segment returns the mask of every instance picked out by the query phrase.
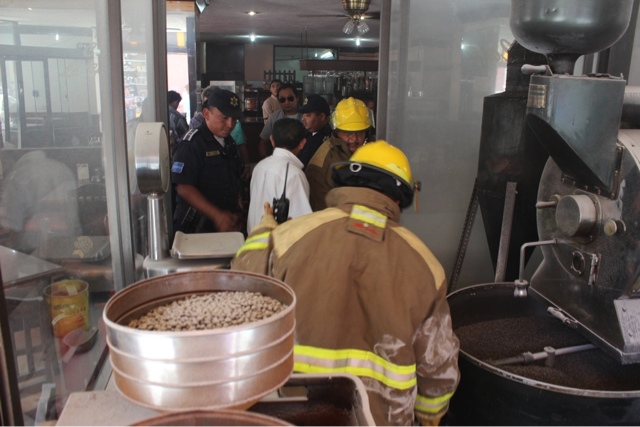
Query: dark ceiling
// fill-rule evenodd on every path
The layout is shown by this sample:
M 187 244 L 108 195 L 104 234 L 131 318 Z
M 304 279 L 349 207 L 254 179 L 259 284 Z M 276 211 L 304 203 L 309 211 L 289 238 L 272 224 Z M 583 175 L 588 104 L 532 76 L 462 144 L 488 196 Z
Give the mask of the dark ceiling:
M 227 43 L 250 43 L 250 35 L 255 34 L 255 44 L 266 44 L 284 46 L 354 47 L 357 32 L 347 35 L 342 32 L 342 28 L 349 18 L 341 0 L 210 0 L 210 4 L 200 14 L 196 6 L 196 36 L 199 41 L 205 41 Z M 382 0 L 372 0 L 368 11 L 373 17 L 365 20 L 371 30 L 360 37 L 360 47 L 377 48 L 379 44 L 380 13 Z M 250 10 L 258 13 L 253 16 L 247 15 Z

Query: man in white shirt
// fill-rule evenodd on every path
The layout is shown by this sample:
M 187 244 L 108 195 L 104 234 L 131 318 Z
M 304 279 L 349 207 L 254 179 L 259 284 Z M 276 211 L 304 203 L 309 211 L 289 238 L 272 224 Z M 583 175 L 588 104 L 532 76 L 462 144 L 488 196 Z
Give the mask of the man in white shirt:
M 288 217 L 293 218 L 312 212 L 309 202 L 309 184 L 302 169 L 303 165 L 297 156 L 306 143 L 305 135 L 306 131 L 299 119 L 283 118 L 274 123 L 273 130 L 270 140 L 274 150 L 272 155 L 260 161 L 254 168 L 250 186 L 250 202 L 247 223 L 248 234 L 259 223 L 264 213 L 264 202 L 272 204 L 274 198 L 278 199 L 282 196 L 285 185 L 285 174 L 286 176 L 286 196 L 289 200 L 289 208 Z

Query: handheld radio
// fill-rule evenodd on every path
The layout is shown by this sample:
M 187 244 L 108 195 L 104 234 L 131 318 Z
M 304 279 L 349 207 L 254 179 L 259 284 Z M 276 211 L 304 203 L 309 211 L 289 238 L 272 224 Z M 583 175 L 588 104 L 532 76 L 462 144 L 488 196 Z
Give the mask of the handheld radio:
M 286 186 L 288 174 L 289 163 L 287 163 L 285 175 L 285 181 L 282 196 L 278 199 L 274 198 L 272 206 L 273 208 L 273 214 L 275 219 L 278 224 L 281 224 L 288 220 L 289 204 L 289 200 L 286 196 Z

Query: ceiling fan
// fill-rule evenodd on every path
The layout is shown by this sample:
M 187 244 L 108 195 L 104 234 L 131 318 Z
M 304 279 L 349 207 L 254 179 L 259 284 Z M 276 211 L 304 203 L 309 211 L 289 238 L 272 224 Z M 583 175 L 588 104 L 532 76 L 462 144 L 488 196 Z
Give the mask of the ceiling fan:
M 369 27 L 364 20 L 371 19 L 380 20 L 380 12 L 375 12 L 367 13 L 367 12 L 372 0 L 342 0 L 343 6 L 347 14 L 331 15 L 298 15 L 301 17 L 330 17 L 349 18 L 341 30 L 346 34 L 351 34 L 355 29 L 359 35 L 363 35 L 369 31 Z

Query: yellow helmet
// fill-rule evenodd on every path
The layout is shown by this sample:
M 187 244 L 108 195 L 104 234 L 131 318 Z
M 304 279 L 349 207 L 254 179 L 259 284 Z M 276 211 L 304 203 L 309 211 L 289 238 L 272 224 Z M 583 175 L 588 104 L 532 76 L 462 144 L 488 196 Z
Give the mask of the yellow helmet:
M 365 131 L 370 128 L 372 124 L 371 119 L 371 114 L 369 109 L 361 100 L 350 97 L 351 98 L 344 99 L 338 103 L 331 117 L 331 124 L 333 129 L 352 132 Z
M 399 201 L 402 208 L 410 207 L 413 197 L 412 175 L 408 159 L 401 150 L 382 140 L 368 143 L 359 148 L 351 157 L 349 161 L 332 164 L 334 181 L 337 185 L 356 186 L 363 186 L 378 190 Z

